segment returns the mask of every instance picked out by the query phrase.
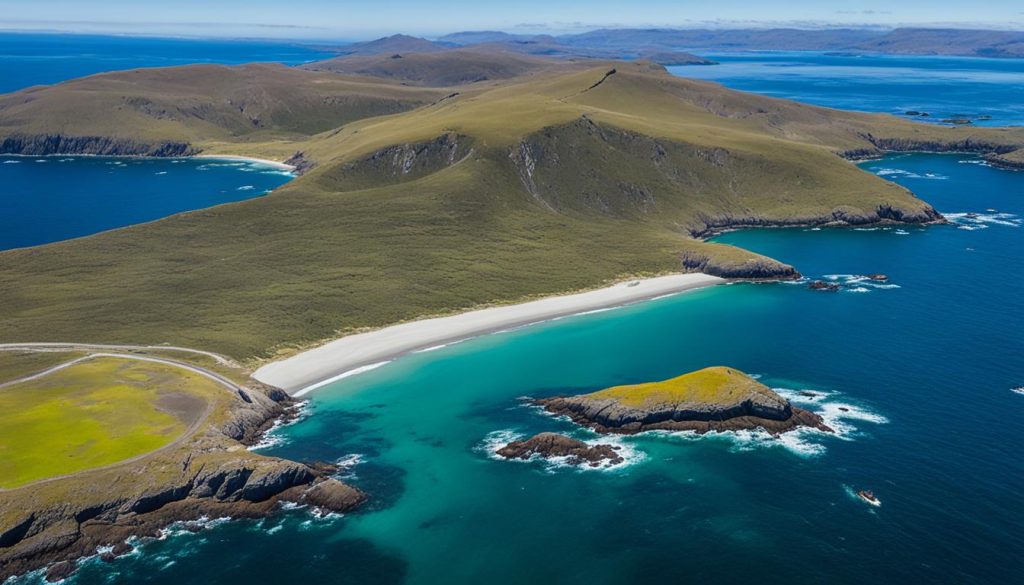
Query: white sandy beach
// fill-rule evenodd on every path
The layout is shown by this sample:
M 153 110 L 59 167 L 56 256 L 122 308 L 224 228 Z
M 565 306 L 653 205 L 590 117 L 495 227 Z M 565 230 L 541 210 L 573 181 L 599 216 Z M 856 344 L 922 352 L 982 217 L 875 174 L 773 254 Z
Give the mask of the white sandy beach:
M 486 334 L 584 312 L 620 306 L 725 282 L 722 278 L 699 273 L 671 275 L 620 283 L 601 289 L 575 294 L 551 297 L 515 305 L 493 307 L 449 316 L 408 322 L 369 332 L 347 336 L 285 359 L 264 365 L 254 373 L 254 377 L 262 382 L 282 388 L 292 395 L 301 396 L 339 379 L 369 370 L 408 353 L 431 348 Z
M 226 160 L 257 163 L 288 171 L 294 171 L 295 167 L 282 162 L 266 159 L 236 155 L 199 154 L 191 158 L 202 159 Z

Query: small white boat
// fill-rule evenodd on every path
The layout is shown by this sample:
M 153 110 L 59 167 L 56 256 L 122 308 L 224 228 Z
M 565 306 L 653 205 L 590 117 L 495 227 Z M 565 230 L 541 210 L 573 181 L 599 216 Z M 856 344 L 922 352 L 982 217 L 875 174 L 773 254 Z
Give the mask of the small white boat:
M 877 507 L 881 505 L 880 500 L 874 495 L 872 491 L 868 490 L 861 490 L 855 493 L 858 497 L 867 503 L 873 506 Z

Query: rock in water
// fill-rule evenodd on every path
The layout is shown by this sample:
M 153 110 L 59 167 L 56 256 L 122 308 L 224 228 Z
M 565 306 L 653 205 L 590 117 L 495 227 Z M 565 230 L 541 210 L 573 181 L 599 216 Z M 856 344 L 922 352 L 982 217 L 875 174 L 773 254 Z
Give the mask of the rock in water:
M 841 288 L 839 284 L 835 283 L 826 282 L 824 281 L 816 280 L 808 284 L 808 288 L 812 290 L 819 290 L 833 292 L 837 291 Z
M 71 576 L 76 572 L 77 568 L 76 563 L 69 561 L 60 561 L 50 566 L 46 571 L 45 580 L 50 583 L 53 583 L 64 580 Z
M 614 387 L 584 395 L 543 399 L 535 401 L 551 413 L 568 416 L 574 421 L 602 433 L 630 434 L 652 430 L 693 431 L 698 432 L 744 430 L 761 428 L 775 435 L 804 426 L 832 432 L 819 415 L 796 407 L 767 387 L 740 371 L 721 366 L 704 369 L 660 382 Z
M 566 457 L 569 464 L 574 465 L 587 465 L 591 467 L 599 467 L 604 461 L 614 465 L 625 461 L 612 445 L 602 444 L 592 446 L 582 441 L 556 433 L 544 432 L 523 441 L 514 441 L 498 450 L 497 454 L 505 458 L 528 460 L 536 454 L 545 458 L 560 457 Z

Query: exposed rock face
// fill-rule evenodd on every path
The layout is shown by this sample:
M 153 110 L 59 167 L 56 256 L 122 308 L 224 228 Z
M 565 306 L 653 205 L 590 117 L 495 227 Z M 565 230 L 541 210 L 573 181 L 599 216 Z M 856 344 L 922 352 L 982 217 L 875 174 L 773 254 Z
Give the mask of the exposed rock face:
M 112 560 L 127 551 L 122 544 L 126 538 L 152 536 L 169 523 L 207 517 L 254 518 L 274 513 L 283 501 L 313 505 L 326 512 L 347 512 L 365 501 L 365 494 L 328 476 L 333 470 L 250 453 L 242 445 L 254 442 L 274 420 L 292 410 L 293 402 L 278 389 L 253 383 L 239 396 L 221 428 L 209 428 L 174 450 L 153 455 L 121 468 L 104 469 L 0 493 L 0 580 L 56 562 L 49 571 L 61 578 L 76 567 L 67 560 L 95 553 L 99 546 L 115 546 L 105 560 Z
M 741 372 L 728 368 L 716 367 L 698 371 L 663 382 L 616 387 L 586 395 L 542 399 L 535 402 L 554 414 L 568 416 L 574 421 L 602 433 L 632 434 L 652 430 L 693 431 L 700 433 L 761 428 L 773 434 L 779 434 L 803 426 L 811 427 L 828 432 L 832 431 L 817 414 L 793 406 L 785 399 Z
M 817 290 L 830 292 L 834 292 L 839 291 L 841 287 L 838 283 L 834 283 L 817 280 L 808 284 L 808 288 L 812 290 Z
M 522 441 L 514 441 L 497 451 L 498 455 L 506 458 L 527 460 L 535 456 L 547 458 L 558 457 L 565 457 L 567 462 L 572 465 L 587 465 L 591 467 L 600 467 L 603 463 L 616 464 L 621 463 L 623 459 L 612 445 L 602 444 L 592 446 L 582 441 L 556 433 L 544 432 Z
M 724 278 L 756 280 L 790 280 L 800 278 L 800 274 L 793 266 L 785 264 L 764 256 L 752 255 L 739 262 L 732 262 L 724 257 L 715 257 L 699 251 L 685 251 L 680 258 L 682 268 L 687 271 L 703 273 Z
M 836 207 L 829 214 L 781 219 L 774 219 L 752 216 L 735 216 L 727 215 L 703 218 L 703 226 L 691 230 L 691 235 L 696 238 L 707 238 L 727 230 L 768 227 L 835 226 L 855 226 L 890 223 L 923 224 L 943 223 L 946 219 L 930 205 L 924 205 L 919 209 L 906 209 L 889 205 L 880 205 L 874 210 L 867 212 L 845 207 Z
M 294 173 L 301 176 L 310 170 L 315 166 L 314 162 L 306 157 L 304 151 L 298 151 L 284 163 L 294 167 Z
M 117 156 L 177 157 L 197 154 L 199 150 L 186 143 L 176 142 L 143 143 L 125 139 L 121 139 L 102 136 L 67 136 L 59 134 L 47 135 L 18 135 L 6 137 L 0 140 L 0 154 L 46 155 L 57 154 L 65 154 L 70 155 L 79 154 Z
M 467 158 L 473 152 L 472 139 L 453 133 L 446 133 L 428 141 L 395 145 L 376 151 L 369 155 L 333 169 L 323 179 L 343 185 L 348 189 L 366 188 L 415 180 L 456 164 Z

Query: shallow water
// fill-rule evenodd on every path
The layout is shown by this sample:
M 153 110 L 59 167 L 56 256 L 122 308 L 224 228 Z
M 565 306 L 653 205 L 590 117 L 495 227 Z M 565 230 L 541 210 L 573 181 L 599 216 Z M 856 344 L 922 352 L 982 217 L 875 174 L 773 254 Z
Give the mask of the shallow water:
M 0 250 L 36 245 L 83 236 L 115 228 L 154 220 L 173 214 L 258 197 L 294 178 L 292 174 L 264 164 L 227 160 L 195 159 L 164 159 L 56 156 L 50 157 L 0 156 Z
M 712 66 L 682 66 L 668 68 L 676 75 L 719 82 L 731 88 L 835 108 L 902 115 L 909 111 L 926 112 L 928 117 L 904 116 L 915 120 L 933 122 L 966 116 L 974 120 L 975 125 L 987 126 L 1024 125 L 1024 59 L 990 59 L 924 56 L 873 55 L 841 55 L 812 52 L 746 52 L 741 53 L 701 54 L 721 64 Z
M 313 395 L 308 418 L 276 432 L 278 443 L 262 452 L 291 458 L 347 461 L 346 479 L 373 495 L 366 509 L 346 517 L 318 519 L 301 509 L 261 523 L 234 522 L 146 544 L 140 553 L 110 565 L 88 562 L 76 583 L 206 583 L 222 578 L 248 582 L 417 583 L 632 583 L 650 580 L 744 584 L 757 581 L 800 583 L 1012 583 L 1024 568 L 1019 495 L 1024 489 L 1024 457 L 1020 451 L 1022 397 L 1010 390 L 1024 382 L 1023 247 L 1024 173 L 1001 171 L 957 155 L 904 155 L 863 165 L 917 191 L 945 213 L 979 212 L 979 217 L 956 216 L 957 225 L 922 228 L 760 230 L 732 233 L 719 237 L 793 263 L 808 276 L 842 282 L 841 293 L 815 292 L 800 284 L 729 285 L 480 338 L 405 358 L 330 386 Z M 595 436 L 519 403 L 518 397 L 580 392 L 614 384 L 659 379 L 712 364 L 727 364 L 761 376 L 761 380 L 824 415 L 840 431 L 835 437 L 809 431 L 774 440 L 759 434 L 704 436 L 657 434 L 617 439 L 628 455 L 628 464 L 611 469 L 579 471 L 547 462 L 498 462 L 490 452 L 502 440 L 543 430 L 561 430 L 589 440 Z M 883 502 L 879 509 L 865 505 L 852 493 L 872 488 Z M 891 280 L 880 286 L 856 275 L 884 271 Z M 801 388 L 819 392 L 812 400 L 794 393 Z

